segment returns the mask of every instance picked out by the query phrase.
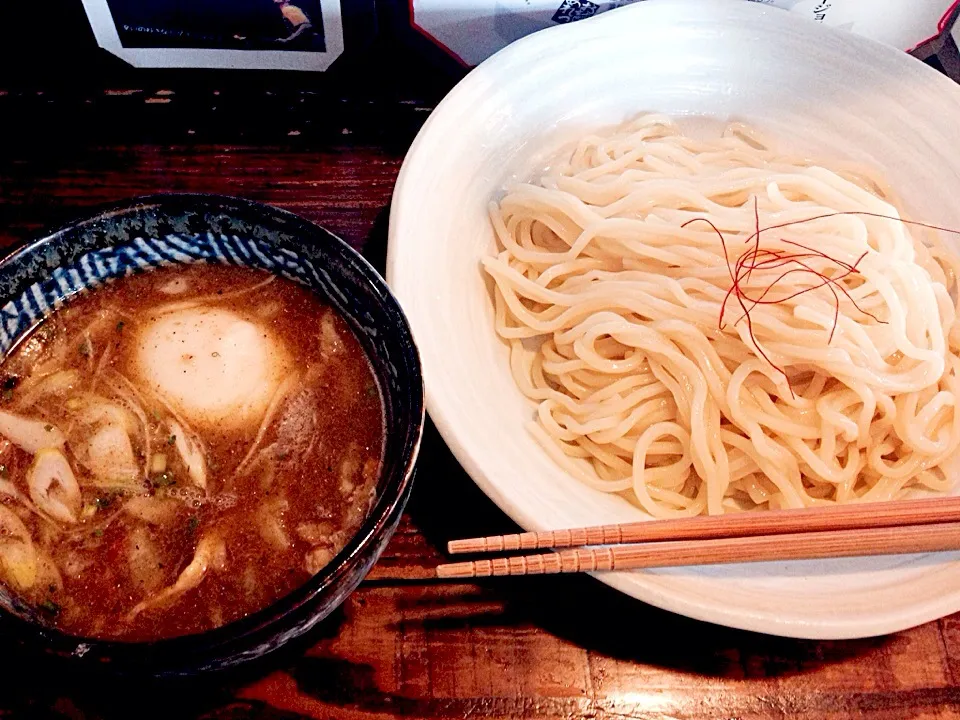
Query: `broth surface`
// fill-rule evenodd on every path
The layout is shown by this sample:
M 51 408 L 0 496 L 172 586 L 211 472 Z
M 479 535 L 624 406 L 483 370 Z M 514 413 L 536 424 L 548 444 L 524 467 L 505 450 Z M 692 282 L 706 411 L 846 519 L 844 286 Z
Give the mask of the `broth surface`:
M 37 327 L 12 351 L 0 370 L 0 578 L 10 593 L 62 631 L 82 636 L 128 640 L 148 640 L 199 632 L 228 623 L 266 606 L 304 583 L 339 551 L 365 518 L 374 498 L 383 449 L 383 410 L 378 386 L 364 352 L 342 318 L 304 287 L 256 270 L 196 264 L 173 267 L 124 278 L 70 302 Z

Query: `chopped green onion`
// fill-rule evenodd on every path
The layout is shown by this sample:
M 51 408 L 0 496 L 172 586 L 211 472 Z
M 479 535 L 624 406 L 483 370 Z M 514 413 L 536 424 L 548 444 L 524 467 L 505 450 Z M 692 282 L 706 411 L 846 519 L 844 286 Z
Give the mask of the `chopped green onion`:
M 94 502 L 97 508 L 103 509 L 109 507 L 113 502 L 115 500 L 123 495 L 122 491 L 115 490 L 103 495 L 101 495 L 95 498 Z
M 154 488 L 158 488 L 167 487 L 176 484 L 176 479 L 172 473 L 166 471 L 153 475 L 150 480 L 150 481 Z

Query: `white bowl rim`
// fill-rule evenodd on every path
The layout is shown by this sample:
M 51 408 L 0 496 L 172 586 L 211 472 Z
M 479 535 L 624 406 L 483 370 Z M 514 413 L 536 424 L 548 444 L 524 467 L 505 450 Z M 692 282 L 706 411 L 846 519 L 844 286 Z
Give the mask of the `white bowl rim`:
M 843 616 L 818 618 L 815 623 L 782 618 L 720 603 L 705 604 L 704 600 L 639 580 L 636 574 L 615 572 L 593 574 L 597 579 L 626 594 L 647 603 L 694 619 L 750 631 L 795 638 L 840 640 L 884 635 L 917 626 L 960 610 L 960 590 L 916 602 L 908 609 L 857 617 Z M 514 42 L 479 65 L 493 72 L 500 64 L 509 64 L 515 55 L 549 52 L 554 42 L 561 38 L 574 43 L 576 36 L 596 32 L 602 27 L 615 25 L 621 13 L 651 12 L 666 6 L 685 7 L 685 11 L 712 10 L 722 6 L 731 19 L 768 16 L 770 22 L 782 25 L 816 25 L 812 21 L 764 4 L 739 0 L 645 0 L 586 20 L 540 31 Z M 402 257 L 395 239 L 408 221 L 408 177 L 424 159 L 425 148 L 430 144 L 432 128 L 444 121 L 445 112 L 477 89 L 484 80 L 474 71 L 458 83 L 433 111 L 410 147 L 398 176 L 391 206 L 386 272 L 388 283 L 393 287 L 401 272 Z M 426 403 L 428 414 L 456 459 L 482 491 L 516 523 L 526 530 L 547 529 L 537 517 L 508 501 L 484 472 L 481 459 L 471 454 L 458 439 L 456 423 L 442 395 L 434 394 L 428 375 L 426 381 Z M 897 49 L 866 38 L 820 25 L 815 31 L 839 37 L 852 48 L 887 57 L 896 62 L 924 66 L 921 61 Z M 960 87 L 927 66 L 932 82 L 940 82 L 943 92 L 960 99 Z

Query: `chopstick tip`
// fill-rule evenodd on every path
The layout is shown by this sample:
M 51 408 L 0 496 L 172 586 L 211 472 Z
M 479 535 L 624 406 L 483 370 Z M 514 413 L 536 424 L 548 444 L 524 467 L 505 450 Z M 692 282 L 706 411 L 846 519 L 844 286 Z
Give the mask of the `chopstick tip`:
M 464 562 L 462 563 L 452 563 L 439 565 L 436 569 L 436 576 L 440 579 L 447 579 L 470 578 L 475 577 L 475 567 L 473 562 Z
M 453 554 L 461 554 L 484 551 L 484 544 L 482 539 L 472 538 L 466 538 L 449 541 L 447 547 L 448 553 Z

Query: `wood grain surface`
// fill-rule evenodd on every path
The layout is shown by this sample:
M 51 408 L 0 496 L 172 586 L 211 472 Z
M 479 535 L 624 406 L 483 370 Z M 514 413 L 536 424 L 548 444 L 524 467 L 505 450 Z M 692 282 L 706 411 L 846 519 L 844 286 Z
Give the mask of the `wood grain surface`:
M 536 577 L 442 584 L 427 579 L 449 539 L 517 531 L 471 483 L 431 428 L 425 440 L 414 496 L 395 538 L 367 580 L 310 640 L 309 648 L 288 652 L 239 675 L 210 677 L 189 685 L 155 685 L 73 678 L 41 672 L 6 651 L 0 654 L 0 717 L 59 718 L 344 718 L 349 719 L 434 718 L 508 719 L 591 718 L 596 720 L 673 718 L 936 719 L 960 718 L 960 617 L 952 617 L 889 637 L 843 642 L 811 642 L 774 638 L 716 627 L 663 612 L 623 597 L 587 577 Z M 206 88 L 186 93 L 158 88 L 69 93 L 48 97 L 25 91 L 0 93 L 0 114 L 6 124 L 0 140 L 0 245 L 18 244 L 100 204 L 139 194 L 173 191 L 224 192 L 274 204 L 322 224 L 361 249 L 382 269 L 390 194 L 405 150 L 432 107 L 432 100 L 334 101 L 316 95 L 265 90 L 255 97 Z

